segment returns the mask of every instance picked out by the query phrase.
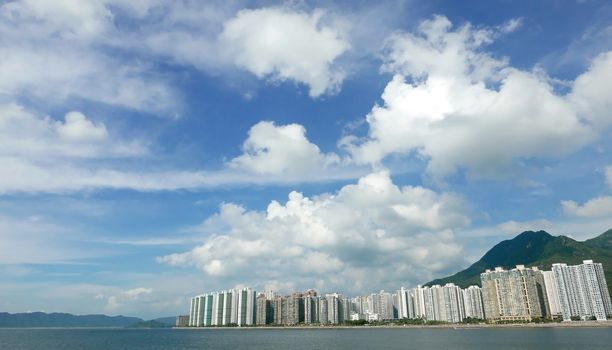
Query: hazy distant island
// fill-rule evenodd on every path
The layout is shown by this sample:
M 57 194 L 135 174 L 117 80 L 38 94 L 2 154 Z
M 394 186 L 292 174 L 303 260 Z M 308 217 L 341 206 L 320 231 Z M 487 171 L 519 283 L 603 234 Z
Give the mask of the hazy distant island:
M 51 313 L 39 312 L 17 313 L 12 314 L 4 312 L 0 312 L 0 327 L 11 327 L 15 328 L 24 327 L 65 327 L 69 328 L 86 327 L 101 327 L 118 328 L 122 327 L 141 328 L 165 328 L 174 326 L 175 322 L 175 317 L 167 317 L 146 321 L 138 317 L 118 316 L 109 316 L 101 314 L 85 315 L 75 315 L 67 313 Z

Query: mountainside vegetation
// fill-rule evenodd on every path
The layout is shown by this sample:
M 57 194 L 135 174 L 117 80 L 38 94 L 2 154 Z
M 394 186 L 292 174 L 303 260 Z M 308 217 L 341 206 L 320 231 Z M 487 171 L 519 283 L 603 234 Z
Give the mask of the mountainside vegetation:
M 530 267 L 536 267 L 549 271 L 553 263 L 565 263 L 569 265 L 580 264 L 584 260 L 590 260 L 603 264 L 608 288 L 612 292 L 612 229 L 596 237 L 582 242 L 563 236 L 553 236 L 544 231 L 525 231 L 512 239 L 503 241 L 494 246 L 479 260 L 466 269 L 448 277 L 433 280 L 426 285 L 453 283 L 463 288 L 472 285 L 480 285 L 480 274 L 486 270 L 500 266 L 506 269 L 514 268 L 518 263 Z

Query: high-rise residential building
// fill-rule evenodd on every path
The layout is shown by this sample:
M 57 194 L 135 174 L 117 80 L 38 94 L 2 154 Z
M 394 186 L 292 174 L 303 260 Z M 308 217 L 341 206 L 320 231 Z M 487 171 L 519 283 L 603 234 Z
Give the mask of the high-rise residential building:
M 222 292 L 223 298 L 222 325 L 227 325 L 232 323 L 236 323 L 236 302 L 235 304 L 236 298 L 236 294 L 234 290 L 226 290 Z
M 304 323 L 308 324 L 319 323 L 319 303 L 320 297 L 306 294 L 303 299 L 304 305 Z
M 469 317 L 477 319 L 484 319 L 484 308 L 482 296 L 482 290 L 480 287 L 472 285 L 462 291 L 464 308 L 465 312 L 465 318 Z
M 435 285 L 431 287 L 426 287 L 422 288 L 424 300 L 424 319 L 431 321 L 434 320 L 440 320 L 439 308 L 440 300 L 439 293 L 440 285 Z
M 256 306 L 256 292 L 249 288 L 244 288 L 242 289 L 233 291 L 233 294 L 238 296 L 237 297 L 236 303 L 231 312 L 232 320 L 235 314 L 236 321 L 231 323 L 235 323 L 240 326 L 251 325 L 255 324 Z
M 202 307 L 204 306 L 200 306 L 200 298 L 201 298 L 205 297 L 202 295 L 198 296 L 196 296 L 192 298 L 191 297 L 190 307 L 189 320 L 188 325 L 191 327 L 196 327 L 200 326 L 201 322 L 201 316 L 203 312 Z
M 327 302 L 327 322 L 333 324 L 339 324 L 343 322 L 342 318 L 343 318 L 341 299 L 343 297 L 337 293 L 332 293 L 330 294 L 326 294 L 325 298 Z
M 319 299 L 319 313 L 318 311 L 319 317 L 319 323 L 324 324 L 326 324 L 330 322 L 328 316 L 328 297 L 324 297 Z
M 414 313 L 413 298 L 410 291 L 402 287 L 396 292 L 397 298 L 397 303 L 396 301 L 398 313 L 397 317 L 400 319 L 406 318 L 411 319 L 415 318 Z
M 294 325 L 304 321 L 304 306 L 302 293 L 294 293 L 286 297 L 287 303 L 287 315 L 285 324 L 290 325 Z
M 273 323 L 273 311 L 272 304 L 271 300 L 268 300 L 265 294 L 262 293 L 257 297 L 256 302 L 256 325 L 265 325 Z
M 287 298 L 282 296 L 276 296 L 272 303 L 273 307 L 273 311 L 274 319 L 273 324 L 286 324 L 287 318 Z
M 426 318 L 425 297 L 425 290 L 420 284 L 414 289 L 412 291 L 412 295 L 414 306 L 414 318 L 419 318 L 424 319 Z
M 549 307 L 550 313 L 552 317 L 561 315 L 561 309 L 559 297 L 559 291 L 558 287 L 553 271 L 542 271 L 544 279 Z
M 571 266 L 561 263 L 552 265 L 552 269 L 558 289 L 559 300 L 562 316 L 565 321 L 569 321 L 574 317 L 578 317 L 582 319 L 589 319 L 593 317 L 599 321 L 606 320 L 607 317 L 612 317 L 612 305 L 607 287 L 602 264 L 593 262 L 592 260 L 584 260 L 583 264 Z
M 369 301 L 370 303 L 369 312 L 378 314 L 379 318 L 382 320 L 389 320 L 394 319 L 395 314 L 393 306 L 394 302 L 394 298 L 392 294 L 382 290 L 378 293 L 374 293 L 370 295 Z
M 343 296 L 340 301 L 341 310 L 340 311 L 341 316 L 340 323 L 344 323 L 346 321 L 350 320 L 351 310 L 351 303 L 349 298 L 344 298 Z
M 189 325 L 190 315 L 180 315 L 176 317 L 175 326 L 178 327 L 188 327 Z
M 265 291 L 264 293 L 266 297 L 266 299 L 271 300 L 275 299 L 277 295 L 277 293 L 271 290 L 267 290 L 269 291 Z
M 191 299 L 189 321 L 189 326 L 195 327 L 218 326 L 223 326 L 231 324 L 246 325 L 252 325 L 255 321 L 255 291 L 247 288 L 239 290 L 228 290 L 200 295 Z
M 462 321 L 465 315 L 463 299 L 460 288 L 452 283 L 450 283 L 443 286 L 437 285 L 421 288 L 424 302 L 424 319 L 431 321 L 435 321 L 450 322 L 454 323 Z
M 211 326 L 218 326 L 222 325 L 223 305 L 223 298 L 224 294 L 217 292 L 212 293 Z
M 486 270 L 481 276 L 483 299 L 485 310 L 485 317 L 490 320 L 497 321 L 509 321 L 522 320 L 529 321 L 535 318 L 545 317 L 549 316 L 548 304 L 543 275 L 541 271 L 536 268 L 526 268 L 522 265 L 517 265 L 517 268 L 507 271 L 500 267 L 495 268 L 495 270 Z
M 462 289 L 452 283 L 449 283 L 442 287 L 442 291 L 444 302 L 441 306 L 441 313 L 442 321 L 453 323 L 457 323 L 462 321 L 465 317 L 464 303 L 463 300 Z
M 189 327 L 195 327 L 212 326 L 212 309 L 213 299 L 211 294 L 204 294 L 192 298 L 191 300 L 189 320 Z

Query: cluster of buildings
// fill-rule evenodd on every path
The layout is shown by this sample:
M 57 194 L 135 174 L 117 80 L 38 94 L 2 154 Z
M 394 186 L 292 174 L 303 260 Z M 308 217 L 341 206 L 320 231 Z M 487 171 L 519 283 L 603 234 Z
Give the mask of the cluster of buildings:
M 401 288 L 393 294 L 382 291 L 378 293 L 363 297 L 358 297 L 351 299 L 353 307 L 352 316 L 354 320 L 363 319 L 370 321 L 401 319 L 420 319 L 428 321 L 437 321 L 453 323 L 462 322 L 465 318 L 484 319 L 482 294 L 481 287 L 473 286 L 463 289 L 451 283 L 443 286 L 437 285 L 429 287 L 418 286 L 412 289 Z
M 482 289 L 485 315 L 487 319 L 495 322 L 500 321 L 529 321 L 540 318 L 554 318 L 561 317 L 564 321 L 579 320 L 593 320 L 604 321 L 608 318 L 612 318 L 612 304 L 605 278 L 602 264 L 595 263 L 591 260 L 585 260 L 582 264 L 571 266 L 563 263 L 553 264 L 551 271 L 542 271 L 535 267 L 529 268 L 519 264 L 515 269 L 507 270 L 498 267 L 493 270 L 487 270 L 481 274 Z
M 226 326 L 322 324 L 342 324 L 348 321 L 377 321 L 403 319 L 416 319 L 454 323 L 462 322 L 466 319 L 485 319 L 492 322 L 517 321 L 530 321 L 541 318 L 562 318 L 566 320 L 605 320 L 612 315 L 612 305 L 606 283 L 602 265 L 586 259 L 582 265 L 553 264 L 551 272 L 518 265 L 515 269 L 505 270 L 499 267 L 481 274 L 482 287 L 473 286 L 463 289 L 451 283 L 407 289 L 403 287 L 393 293 L 382 291 L 368 295 L 350 298 L 338 293 L 320 295 L 314 290 L 283 295 L 270 291 L 258 294 L 250 288 L 232 289 L 195 296 L 191 299 L 189 316 L 183 316 L 179 325 L 193 327 Z
M 255 318 L 255 304 L 256 298 L 255 291 L 249 288 L 233 289 L 205 294 L 197 296 L 191 299 L 189 319 L 188 326 L 192 327 L 237 325 L 240 326 L 253 325 Z

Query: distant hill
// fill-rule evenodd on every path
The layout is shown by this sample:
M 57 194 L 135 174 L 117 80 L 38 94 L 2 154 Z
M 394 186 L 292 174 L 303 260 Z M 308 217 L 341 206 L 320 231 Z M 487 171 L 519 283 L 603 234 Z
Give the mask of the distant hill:
M 154 321 L 172 326 L 175 326 L 176 324 L 176 316 L 172 316 L 170 317 L 163 317 L 154 319 L 151 321 Z
M 148 321 L 142 321 L 126 326 L 128 328 L 170 328 L 174 326 L 167 323 L 161 322 L 154 320 L 150 320 Z
M 587 259 L 603 264 L 608 287 L 612 295 L 612 229 L 594 238 L 580 242 L 565 236 L 553 236 L 544 231 L 526 231 L 511 239 L 500 242 L 492 248 L 479 260 L 466 269 L 451 276 L 434 280 L 425 285 L 443 284 L 451 282 L 463 288 L 472 285 L 480 285 L 480 274 L 486 269 L 490 269 L 500 266 L 507 269 L 513 268 L 518 264 L 523 264 L 530 267 L 536 266 L 542 269 L 550 270 L 552 264 L 560 262 L 570 264 L 578 264 Z
M 135 317 L 117 316 L 95 315 L 74 315 L 66 313 L 55 313 L 34 312 L 30 313 L 18 313 L 14 314 L 6 313 L 0 313 L 0 327 L 124 327 L 138 322 L 142 322 L 142 319 Z
M 594 238 L 585 241 L 587 244 L 605 249 L 612 249 L 612 229 L 611 229 Z

